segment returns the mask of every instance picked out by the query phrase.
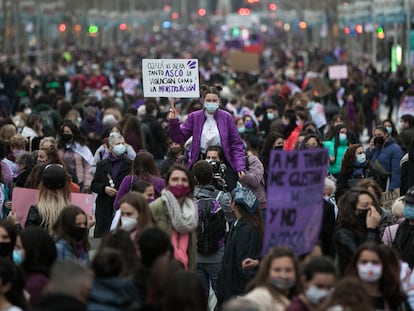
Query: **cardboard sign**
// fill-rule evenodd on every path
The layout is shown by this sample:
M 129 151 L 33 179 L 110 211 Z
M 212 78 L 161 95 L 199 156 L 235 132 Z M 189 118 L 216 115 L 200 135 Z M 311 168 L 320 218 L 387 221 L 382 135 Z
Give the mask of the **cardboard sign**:
M 393 204 L 400 196 L 400 189 L 395 189 L 391 191 L 386 191 L 382 193 L 381 200 L 381 206 L 386 209 L 391 210 Z
M 267 187 L 267 208 L 264 243 L 262 252 L 263 256 L 273 247 L 280 246 L 287 246 L 294 250 L 297 255 L 302 255 L 311 252 L 318 239 L 323 215 L 323 191 L 328 163 L 328 153 L 326 148 L 293 151 L 289 152 L 277 150 L 273 150 L 270 157 Z
M 247 72 L 258 71 L 260 67 L 259 62 L 259 55 L 255 53 L 249 53 L 237 51 L 232 50 L 234 51 L 230 51 L 228 59 L 228 64 L 230 68 L 238 72 Z
M 22 227 L 24 227 L 28 216 L 29 210 L 31 206 L 36 204 L 38 200 L 39 191 L 36 189 L 30 189 L 26 188 L 14 187 L 12 195 L 12 210 L 16 212 L 19 221 Z M 80 207 L 88 215 L 92 215 L 92 209 L 94 201 L 92 194 L 76 193 L 71 193 L 71 203 L 75 205 Z
M 329 66 L 328 69 L 329 79 L 332 80 L 343 79 L 347 79 L 348 77 L 348 70 L 346 65 L 336 65 L 332 66 Z
M 198 59 L 142 59 L 143 91 L 145 97 L 161 97 L 184 98 L 200 98 L 199 81 L 199 76 Z
M 318 77 L 314 78 L 310 78 L 309 80 L 309 84 L 310 84 L 312 88 L 313 94 L 318 96 L 320 97 L 324 97 L 330 93 L 331 91 L 330 87 L 328 86 L 322 78 Z

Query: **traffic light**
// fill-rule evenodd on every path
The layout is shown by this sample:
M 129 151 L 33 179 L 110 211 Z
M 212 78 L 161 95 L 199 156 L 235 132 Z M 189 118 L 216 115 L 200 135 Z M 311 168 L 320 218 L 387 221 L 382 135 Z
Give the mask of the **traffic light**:
M 198 11 L 198 14 L 200 17 L 204 17 L 206 14 L 206 9 L 202 8 L 201 7 Z
M 250 15 L 251 11 L 249 8 L 241 8 L 238 10 L 238 14 L 242 16 L 246 16 Z
M 307 28 L 307 23 L 304 21 L 300 21 L 299 26 L 299 28 L 303 30 Z
M 277 9 L 277 5 L 274 3 L 269 3 L 268 8 L 270 11 L 276 11 Z
M 349 27 L 345 27 L 344 32 L 347 36 L 348 35 L 352 32 L 351 31 Z
M 234 27 L 233 29 L 232 27 L 232 36 L 235 37 L 239 37 L 241 31 L 240 30 L 238 27 Z
M 79 24 L 76 24 L 74 27 L 75 32 L 80 32 L 82 28 L 83 27 Z
M 59 32 L 63 33 L 64 32 L 65 32 L 67 28 L 66 25 L 67 24 L 62 23 L 60 24 L 59 24 L 58 28 Z
M 376 31 L 377 35 L 377 38 L 380 39 L 384 39 L 385 35 L 384 33 L 384 29 L 380 26 L 379 26 Z
M 174 12 L 171 14 L 171 18 L 174 20 L 177 20 L 179 17 L 179 13 L 178 12 Z
M 90 25 L 88 28 L 88 33 L 90 34 L 94 34 L 98 33 L 99 29 L 97 25 Z
M 119 29 L 122 31 L 128 30 L 127 29 L 127 24 L 126 23 L 122 23 L 119 25 Z
M 360 24 L 359 24 L 355 26 L 355 30 L 357 34 L 362 34 L 363 30 L 363 26 Z

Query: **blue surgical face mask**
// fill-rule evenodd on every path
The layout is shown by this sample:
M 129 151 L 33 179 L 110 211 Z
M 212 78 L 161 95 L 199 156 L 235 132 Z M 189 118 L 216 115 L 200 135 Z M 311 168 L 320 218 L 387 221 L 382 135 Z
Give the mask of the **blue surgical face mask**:
M 364 153 L 360 154 L 359 153 L 356 157 L 356 161 L 359 163 L 365 163 L 366 159 L 366 154 Z
M 208 102 L 210 103 L 206 103 L 205 102 L 204 107 L 208 113 L 212 114 L 216 111 L 217 111 L 219 107 L 219 103 L 217 102 L 213 102 L 215 103 Z
M 243 133 L 247 130 L 246 129 L 245 127 L 242 127 L 238 128 L 238 130 L 239 133 Z
M 118 144 L 113 147 L 113 150 L 116 156 L 119 156 L 126 152 L 126 146 L 123 144 Z
M 405 218 L 409 220 L 414 220 L 414 204 L 410 204 L 406 202 L 404 205 L 403 213 Z
M 341 142 L 345 142 L 347 139 L 347 134 L 343 133 L 340 133 L 339 135 L 339 139 Z
M 388 134 L 391 134 L 392 132 L 392 127 L 385 127 L 386 130 Z
M 274 113 L 270 112 L 268 112 L 267 114 L 267 118 L 270 122 L 271 121 L 275 119 L 275 117 Z
M 17 265 L 21 265 L 23 261 L 23 254 L 22 250 L 20 250 L 14 249 L 13 252 L 12 256 L 13 258 L 13 262 Z

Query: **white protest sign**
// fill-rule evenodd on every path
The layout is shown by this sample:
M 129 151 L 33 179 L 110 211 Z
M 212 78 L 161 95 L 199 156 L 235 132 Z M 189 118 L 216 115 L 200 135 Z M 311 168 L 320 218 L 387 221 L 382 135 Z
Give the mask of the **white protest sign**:
M 330 80 L 343 79 L 347 79 L 348 77 L 348 73 L 347 66 L 345 65 L 337 65 L 333 66 L 329 66 L 328 71 Z
M 142 59 L 143 91 L 145 97 L 164 97 L 187 98 L 200 98 L 198 59 Z

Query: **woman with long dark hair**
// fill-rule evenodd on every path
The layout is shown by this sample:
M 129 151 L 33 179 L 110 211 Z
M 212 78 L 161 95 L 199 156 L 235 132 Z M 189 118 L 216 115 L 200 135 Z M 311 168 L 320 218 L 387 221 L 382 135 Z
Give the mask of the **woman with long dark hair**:
M 360 245 L 367 241 L 380 241 L 380 232 L 378 228 L 381 221 L 380 206 L 376 197 L 370 191 L 357 187 L 346 192 L 338 203 L 339 210 L 338 219 L 338 226 L 333 237 L 333 243 L 335 252 L 335 256 L 338 263 L 339 272 L 343 274 L 354 253 Z
M 348 133 L 348 129 L 343 125 L 337 125 L 333 130 L 332 137 L 328 137 L 328 139 L 323 142 L 324 146 L 328 149 L 329 155 L 329 165 L 328 169 L 330 174 L 331 174 L 336 178 L 340 172 L 342 160 L 345 153 L 347 149 L 349 144 Z
M 120 185 L 113 205 L 116 210 L 119 209 L 119 202 L 123 196 L 127 193 L 132 190 L 134 183 L 141 180 L 147 181 L 153 185 L 155 192 L 155 198 L 159 197 L 165 185 L 164 179 L 160 177 L 160 174 L 155 161 L 153 155 L 146 151 L 138 152 L 133 162 L 131 174 L 124 177 Z
M 194 178 L 188 170 L 179 165 L 174 165 L 167 174 L 166 179 L 166 187 L 162 191 L 160 197 L 150 204 L 150 208 L 152 212 L 156 225 L 167 233 L 170 238 L 174 251 L 175 258 L 183 264 L 186 269 L 195 271 L 196 265 L 197 242 L 196 231 L 198 224 L 198 212 L 193 199 L 194 185 Z
M 269 251 L 260 264 L 259 269 L 255 277 L 248 286 L 249 292 L 245 297 L 259 305 L 261 310 L 279 311 L 284 310 L 289 305 L 290 301 L 295 295 L 299 293 L 300 282 L 298 262 L 294 253 L 291 249 L 284 247 L 275 247 Z
M 88 252 L 90 248 L 88 236 L 88 226 L 86 213 L 80 208 L 74 205 L 69 205 L 62 210 L 54 226 L 54 232 L 56 236 L 56 242 L 57 256 L 58 260 L 75 259 L 80 261 L 86 265 L 89 263 L 89 256 Z
M 412 310 L 407 301 L 407 297 L 403 291 L 399 273 L 390 262 L 385 251 L 377 243 L 371 242 L 367 242 L 359 247 L 354 255 L 346 272 L 347 275 L 357 277 L 364 286 L 367 291 L 372 303 L 373 310 Z
M 340 172 L 337 178 L 337 185 L 336 198 L 339 199 L 342 194 L 349 189 L 357 185 L 357 183 L 363 179 L 368 178 L 373 178 L 376 176 L 374 168 L 370 161 L 367 157 L 364 149 L 361 144 L 353 144 L 348 147 L 343 157 Z
M 264 233 L 264 227 L 259 207 L 259 202 L 253 193 L 248 188 L 235 188 L 232 192 L 232 201 L 231 208 L 236 217 L 236 219 L 227 238 L 225 248 L 222 264 L 218 279 L 218 302 L 220 305 L 233 296 L 240 295 L 245 291 L 246 286 L 254 277 L 256 269 L 247 267 L 242 263 L 247 259 L 257 261 L 261 256 L 261 252 Z

